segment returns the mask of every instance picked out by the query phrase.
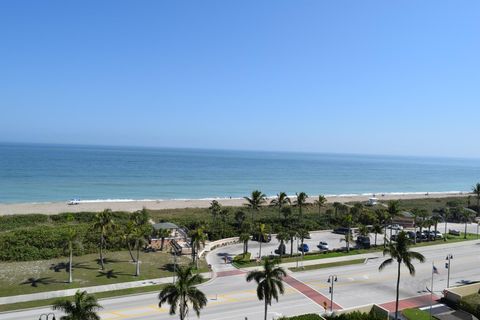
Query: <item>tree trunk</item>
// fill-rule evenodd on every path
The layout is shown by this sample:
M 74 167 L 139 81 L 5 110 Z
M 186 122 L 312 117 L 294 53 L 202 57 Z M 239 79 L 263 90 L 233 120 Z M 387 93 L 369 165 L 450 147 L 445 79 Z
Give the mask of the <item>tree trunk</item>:
M 375 231 L 375 236 L 374 245 L 376 248 L 377 244 L 377 234 Z
M 129 253 L 130 256 L 133 262 L 136 262 L 135 257 L 133 255 L 130 242 L 131 241 L 127 240 L 127 246 Z
M 467 239 L 467 222 L 465 222 L 465 226 L 464 239 Z
M 290 240 L 291 247 L 291 251 L 290 255 L 292 258 L 293 254 L 293 243 L 294 241 L 293 236 Z
M 137 243 L 137 249 L 136 266 L 136 271 L 135 276 L 139 276 L 140 274 L 140 263 L 139 259 L 140 251 L 140 243 Z
M 447 241 L 447 218 L 445 218 L 445 226 L 444 237 L 444 241 Z
M 73 252 L 71 244 L 70 243 L 70 247 L 69 250 L 70 248 L 69 259 L 69 283 L 72 283 L 73 281 L 72 270 L 73 256 Z
M 100 240 L 100 259 L 101 269 L 103 270 L 105 269 L 104 265 L 103 250 L 104 239 L 103 232 L 102 232 Z
M 161 240 L 161 246 L 160 250 L 163 251 L 165 239 L 165 237 L 162 237 Z
M 396 293 L 396 297 L 395 314 L 395 320 L 399 319 L 398 318 L 399 299 L 399 291 L 400 279 L 401 271 L 400 273 L 401 264 L 402 263 L 398 262 L 398 267 L 397 280 Z
M 384 239 L 383 243 L 385 249 L 386 248 L 386 244 L 387 228 L 387 224 L 385 224 L 384 227 Z
M 417 242 L 417 238 L 416 229 L 417 227 L 415 222 L 414 224 L 414 244 L 418 243 Z
M 260 243 L 259 250 L 259 258 L 261 261 L 261 255 L 262 257 L 261 253 L 262 249 L 262 239 L 260 236 L 259 243 Z
M 265 298 L 265 307 L 264 320 L 267 320 L 267 315 L 268 305 L 266 297 Z

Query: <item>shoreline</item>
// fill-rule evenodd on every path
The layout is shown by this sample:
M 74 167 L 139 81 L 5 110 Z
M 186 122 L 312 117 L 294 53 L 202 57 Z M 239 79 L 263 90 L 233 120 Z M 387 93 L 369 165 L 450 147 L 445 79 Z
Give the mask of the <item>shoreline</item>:
M 97 212 L 108 208 L 114 211 L 122 211 L 131 212 L 140 210 L 144 207 L 151 210 L 173 209 L 196 208 L 209 208 L 211 200 L 217 200 L 221 205 L 230 207 L 241 206 L 245 204 L 244 198 L 209 198 L 207 199 L 185 199 L 163 200 L 136 200 L 126 199 L 84 200 L 76 205 L 69 205 L 65 202 L 12 203 L 0 203 L 0 215 L 31 214 L 31 213 L 44 214 L 58 214 L 64 212 L 68 212 L 75 213 L 85 211 L 90 211 Z M 453 192 L 435 192 L 389 193 L 379 193 L 375 195 L 379 201 L 432 198 L 461 197 L 469 195 L 471 192 L 463 191 L 455 191 Z M 325 195 L 328 203 L 338 202 L 342 203 L 360 201 L 367 201 L 375 194 L 363 194 Z M 307 203 L 312 203 L 318 196 L 309 196 Z M 269 200 L 274 197 L 268 197 Z

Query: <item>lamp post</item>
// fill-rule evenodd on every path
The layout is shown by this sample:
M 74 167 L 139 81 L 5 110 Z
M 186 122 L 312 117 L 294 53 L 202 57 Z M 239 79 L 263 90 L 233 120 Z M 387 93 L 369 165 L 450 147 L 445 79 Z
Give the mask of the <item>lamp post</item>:
M 52 316 L 51 320 L 56 320 L 55 315 L 54 313 L 49 313 L 47 314 L 41 314 L 39 318 L 39 320 L 42 320 L 44 318 L 47 320 L 51 319 L 50 318 L 50 316 Z
M 448 270 L 447 275 L 447 290 L 449 287 L 450 276 L 451 264 L 451 260 L 453 259 L 453 255 L 452 254 L 448 254 L 446 258 L 445 268 Z
M 334 283 L 337 282 L 337 276 L 335 275 L 330 275 L 328 278 L 327 282 L 330 284 L 329 291 L 329 292 L 331 296 L 330 307 L 330 311 L 333 312 L 333 305 L 334 287 Z

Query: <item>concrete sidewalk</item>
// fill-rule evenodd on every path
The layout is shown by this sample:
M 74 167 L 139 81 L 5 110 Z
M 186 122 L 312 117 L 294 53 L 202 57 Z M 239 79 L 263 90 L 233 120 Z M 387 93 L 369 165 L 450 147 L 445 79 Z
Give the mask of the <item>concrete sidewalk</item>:
M 95 293 L 119 290 L 133 288 L 143 287 L 164 284 L 173 282 L 173 277 L 164 277 L 166 278 L 161 278 L 137 281 L 125 282 L 105 285 L 86 287 L 62 290 L 41 292 L 40 293 L 28 294 L 4 297 L 0 297 L 0 305 L 22 302 L 41 300 L 71 296 L 73 296 L 78 290 L 90 293 Z M 200 274 L 206 279 L 210 279 L 212 273 L 208 272 Z

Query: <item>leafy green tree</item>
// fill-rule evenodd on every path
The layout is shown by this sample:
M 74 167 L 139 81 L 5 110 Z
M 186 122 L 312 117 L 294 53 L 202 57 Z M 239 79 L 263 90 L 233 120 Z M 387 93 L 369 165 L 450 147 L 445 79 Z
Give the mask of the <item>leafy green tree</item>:
M 242 232 L 239 237 L 239 242 L 240 240 L 243 244 L 243 254 L 246 254 L 248 251 L 248 242 L 250 239 L 250 233 L 244 232 Z
M 112 230 L 115 225 L 114 223 L 112 211 L 108 209 L 96 214 L 92 228 L 100 233 L 100 240 L 99 244 L 100 254 L 100 259 L 101 269 L 103 270 L 105 269 L 104 262 L 104 256 L 103 251 L 106 245 L 106 236 L 108 231 Z
M 479 214 L 480 216 L 480 183 L 476 183 L 476 185 L 472 187 L 472 191 L 475 195 L 477 200 L 477 214 Z
M 251 196 L 249 197 L 244 197 L 244 199 L 248 202 L 244 205 L 250 209 L 252 216 L 252 225 L 254 222 L 254 212 L 258 212 L 261 207 L 266 201 L 266 195 L 262 193 L 262 192 L 258 190 L 254 190 L 251 194 Z
M 102 308 L 98 303 L 95 296 L 89 294 L 85 291 L 77 291 L 74 296 L 72 301 L 65 299 L 61 299 L 56 301 L 52 306 L 53 310 L 59 310 L 66 314 L 59 319 L 63 320 L 100 320 L 100 316 L 96 312 Z
M 284 192 L 279 192 L 281 193 L 277 194 L 277 197 L 271 200 L 270 205 L 273 207 L 277 208 L 279 212 L 279 216 L 281 216 L 283 208 L 291 204 L 291 201 L 287 194 Z
M 302 209 L 306 206 L 307 202 L 308 195 L 304 192 L 299 192 L 301 193 L 296 193 L 296 201 L 295 199 L 294 204 L 297 208 L 298 206 L 299 214 L 299 218 L 301 222 L 302 220 L 303 215 L 302 213 Z
M 406 233 L 402 231 L 397 236 L 396 242 L 390 242 L 387 248 L 383 249 L 383 256 L 391 256 L 387 260 L 383 261 L 379 267 L 379 271 L 381 271 L 387 266 L 395 262 L 398 264 L 397 271 L 396 297 L 395 312 L 395 319 L 398 319 L 399 293 L 400 285 L 401 267 L 403 263 L 408 269 L 411 276 L 415 276 L 415 268 L 412 263 L 413 260 L 417 260 L 422 263 L 425 261 L 425 257 L 421 254 L 417 252 L 410 251 L 409 246 L 409 240 Z
M 246 219 L 246 214 L 242 211 L 237 211 L 234 217 L 236 225 L 238 229 L 242 229 Z
M 195 286 L 203 282 L 203 277 L 199 274 L 194 274 L 192 267 L 185 267 L 179 266 L 176 270 L 176 279 L 175 283 L 166 285 L 161 291 L 159 295 L 159 307 L 161 308 L 164 303 L 168 303 L 170 307 L 169 312 L 170 315 L 175 315 L 178 309 L 180 320 L 184 320 L 188 317 L 189 309 L 189 303 L 199 318 L 200 314 L 200 310 L 207 305 L 207 298 L 205 294 Z
M 229 210 L 225 208 L 222 208 L 219 213 L 220 219 L 222 222 L 221 237 L 224 238 L 225 236 L 225 230 L 227 222 L 227 219 L 229 214 Z
M 81 240 L 78 233 L 75 229 L 71 228 L 69 228 L 66 234 L 65 242 L 65 249 L 68 251 L 69 255 L 69 261 L 68 266 L 69 278 L 68 282 L 71 283 L 73 282 L 73 274 L 72 270 L 73 264 L 73 253 L 75 248 L 81 248 Z
M 278 302 L 279 294 L 284 294 L 283 278 L 287 276 L 286 271 L 282 268 L 277 266 L 276 261 L 268 258 L 264 260 L 263 270 L 257 270 L 248 272 L 246 279 L 248 283 L 253 280 L 257 283 L 257 296 L 259 300 L 264 300 L 264 320 L 267 320 L 267 316 L 268 306 L 271 305 L 273 298 Z
M 220 204 L 217 200 L 213 200 L 210 204 L 209 210 L 213 218 L 213 225 L 216 229 L 217 223 L 217 218 L 219 215 L 222 209 L 221 205 Z

